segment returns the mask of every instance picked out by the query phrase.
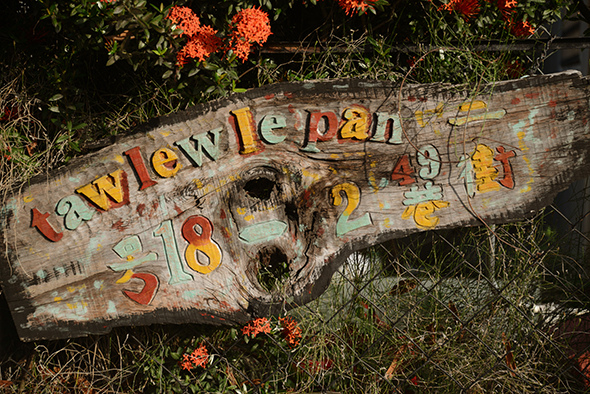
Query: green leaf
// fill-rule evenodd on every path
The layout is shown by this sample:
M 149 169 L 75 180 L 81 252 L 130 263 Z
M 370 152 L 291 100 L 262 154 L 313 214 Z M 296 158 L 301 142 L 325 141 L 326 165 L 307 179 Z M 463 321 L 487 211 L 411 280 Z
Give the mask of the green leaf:
M 59 94 L 56 94 L 49 99 L 50 103 L 52 101 L 57 101 L 62 99 L 63 97 L 63 95 L 58 93 Z
M 215 71 L 219 69 L 219 66 L 217 64 L 209 62 L 205 62 L 204 65 L 204 67 L 206 70 Z
M 157 15 L 157 16 L 153 18 L 150 22 L 150 23 L 155 25 L 160 23 L 163 18 L 163 15 Z
M 49 110 L 52 112 L 56 113 L 60 113 L 59 107 L 57 106 L 51 106 L 50 105 Z
M 130 21 L 126 19 L 122 19 L 117 22 L 115 28 L 116 30 L 120 30 L 127 26 L 129 22 Z
M 173 74 L 173 70 L 167 70 L 162 76 L 163 79 L 167 79 Z
M 191 69 L 188 74 L 188 77 L 192 77 L 193 76 L 199 72 L 199 68 L 195 67 Z
M 117 15 L 118 14 L 122 13 L 125 9 L 124 5 L 120 5 L 118 6 L 113 10 L 113 14 Z
M 153 17 L 153 13 L 151 12 L 140 17 L 140 20 L 147 24 L 149 20 Z

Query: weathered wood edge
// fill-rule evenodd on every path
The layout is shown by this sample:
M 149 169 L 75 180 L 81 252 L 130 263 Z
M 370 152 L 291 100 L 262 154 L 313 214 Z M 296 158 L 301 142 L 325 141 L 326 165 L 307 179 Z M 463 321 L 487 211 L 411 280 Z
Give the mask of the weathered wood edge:
M 339 80 L 315 82 L 312 89 L 304 89 L 305 82 L 294 84 L 278 84 L 250 91 L 211 103 L 197 106 L 193 109 L 184 112 L 151 121 L 118 138 L 117 142 L 123 141 L 131 136 L 141 133 L 146 133 L 155 127 L 187 120 L 201 115 L 210 111 L 214 111 L 236 101 L 242 101 L 257 98 L 278 90 L 284 90 L 288 86 L 293 93 L 302 91 L 320 94 L 338 84 L 347 84 L 351 86 L 361 86 L 365 84 L 372 84 L 371 88 L 390 90 L 395 98 L 399 91 L 399 85 L 395 85 L 384 82 L 371 82 L 355 80 Z M 368 243 L 364 240 L 357 240 L 339 251 L 323 268 L 321 276 L 311 287 L 309 292 L 305 292 L 293 301 L 293 306 L 304 303 L 320 295 L 328 284 L 333 273 L 350 253 L 363 247 Z M 517 89 L 522 86 L 531 86 L 530 79 L 502 82 L 486 88 L 495 92 Z M 272 313 L 282 306 L 281 302 L 270 304 L 252 302 L 249 312 L 253 315 Z M 109 332 L 113 325 L 103 327 L 103 323 L 99 321 L 84 323 L 87 333 Z M 170 318 L 166 318 L 167 310 L 159 310 L 152 312 L 162 315 L 165 320 L 172 320 L 179 323 L 195 321 L 189 315 L 185 319 L 179 318 L 178 312 L 170 314 Z M 564 189 L 574 180 L 588 174 L 582 171 L 564 175 L 561 190 L 556 190 L 555 194 Z M 447 91 L 449 86 L 437 84 L 418 87 L 414 86 L 405 86 L 403 90 L 432 89 L 443 91 Z M 535 83 L 540 86 L 550 78 L 569 78 L 573 73 L 565 73 L 535 78 Z M 550 203 L 555 196 L 547 195 L 543 199 L 537 202 L 532 210 L 522 215 L 528 215 Z M 90 161 L 101 151 L 74 160 L 69 165 L 80 165 Z M 574 86 L 584 89 L 588 87 L 588 79 L 579 77 L 573 81 Z M 132 325 L 141 320 L 134 317 L 120 319 L 117 325 Z M 52 178 L 50 174 L 36 177 L 28 183 L 32 184 L 42 182 L 46 182 Z M 249 316 L 219 316 L 230 321 L 240 322 Z M 6 271 L 7 264 L 0 264 L 0 273 L 5 277 L 11 273 Z M 381 242 L 394 237 L 389 234 L 370 241 Z M 501 222 L 501 217 L 496 220 L 492 219 L 489 223 Z M 7 257 L 4 253 L 2 261 L 7 263 Z M 461 90 L 456 85 L 453 89 Z M 37 339 L 33 337 L 23 339 Z M 64 337 L 69 336 L 64 332 Z

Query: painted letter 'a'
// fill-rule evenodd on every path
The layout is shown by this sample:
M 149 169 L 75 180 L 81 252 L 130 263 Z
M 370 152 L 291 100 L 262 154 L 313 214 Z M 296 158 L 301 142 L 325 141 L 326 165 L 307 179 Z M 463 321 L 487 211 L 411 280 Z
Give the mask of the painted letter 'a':
M 109 209 L 118 207 L 128 203 L 129 199 L 127 176 L 124 170 L 117 170 L 96 180 L 84 186 L 77 189 L 76 192 L 83 195 L 99 208 L 107 212 Z

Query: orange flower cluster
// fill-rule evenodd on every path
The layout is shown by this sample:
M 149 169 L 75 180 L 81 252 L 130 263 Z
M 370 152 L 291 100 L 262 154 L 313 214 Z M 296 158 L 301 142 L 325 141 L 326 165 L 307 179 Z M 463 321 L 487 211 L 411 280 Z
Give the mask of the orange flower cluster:
M 238 58 L 245 62 L 252 50 L 253 44 L 262 44 L 267 41 L 268 37 L 272 34 L 268 14 L 260 9 L 253 7 L 252 8 L 244 9 L 237 13 L 232 19 L 230 27 L 231 29 L 231 36 L 230 49 L 232 49 Z
M 270 323 L 268 319 L 264 318 L 257 318 L 252 321 L 242 328 L 242 333 L 245 335 L 252 336 L 254 339 L 258 333 L 265 333 L 267 334 L 271 332 Z
M 506 20 L 509 26 L 510 30 L 512 34 L 518 37 L 527 37 L 535 32 L 535 28 L 527 21 L 520 21 L 516 22 L 514 17 L 515 9 L 517 5 L 517 0 L 497 0 L 497 7 L 502 13 L 504 20 Z
M 181 36 L 188 36 L 188 41 L 182 49 L 177 53 L 177 63 L 181 66 L 188 63 L 190 59 L 196 59 L 203 61 L 212 54 L 220 50 L 232 49 L 237 57 L 243 61 L 247 59 L 252 50 L 254 44 L 263 44 L 271 34 L 270 22 L 267 13 L 254 7 L 239 11 L 232 19 L 230 26 L 229 46 L 224 46 L 221 38 L 217 36 L 218 31 L 209 26 L 202 25 L 197 15 L 189 7 L 174 6 L 166 17 L 173 22 L 177 28 L 182 30 Z
M 474 17 L 478 14 L 480 10 L 480 6 L 478 0 L 450 0 L 449 3 L 441 5 L 438 10 L 446 10 L 450 12 L 455 11 L 462 15 L 465 20 L 468 20 Z
M 190 37 L 198 34 L 200 27 L 200 21 L 198 17 L 190 8 L 181 6 L 174 6 L 170 11 L 167 17 L 167 19 L 171 20 L 176 26 L 178 28 L 182 30 L 181 36 L 185 34 Z
M 283 318 L 279 318 L 280 323 L 282 327 L 282 332 L 285 339 L 288 344 L 292 347 L 294 347 L 298 345 L 302 336 L 302 329 L 298 326 L 296 321 L 287 316 Z
M 183 354 L 183 360 L 181 364 L 182 369 L 189 370 L 193 369 L 195 367 L 206 367 L 209 355 L 207 350 L 205 346 L 201 345 L 190 354 Z
M 510 29 L 513 35 L 520 37 L 527 37 L 531 35 L 535 32 L 535 28 L 527 21 L 521 21 L 515 22 L 512 18 L 509 22 Z
M 181 36 L 185 35 L 190 38 L 185 45 L 177 54 L 177 63 L 181 66 L 188 63 L 190 59 L 194 58 L 203 61 L 213 53 L 219 50 L 222 45 L 222 40 L 216 36 L 217 31 L 209 26 L 201 25 L 199 18 L 194 13 L 190 8 L 186 7 L 175 6 L 170 11 L 167 17 L 176 25 L 176 27 L 182 30 Z
M 377 0 L 337 0 L 340 7 L 345 11 L 347 15 L 351 15 L 356 12 L 365 12 L 366 9 L 374 9 L 374 5 Z
M 515 8 L 517 4 L 517 0 L 497 0 L 497 6 L 500 10 L 506 19 L 509 18 L 511 13 L 514 12 L 514 8 Z
M 486 0 L 489 2 L 495 1 L 498 8 L 502 14 L 503 18 L 508 24 L 512 34 L 518 37 L 525 37 L 534 33 L 535 29 L 528 21 L 522 21 L 516 22 L 514 17 L 517 0 Z M 466 21 L 477 16 L 481 9 L 479 2 L 479 0 L 450 0 L 449 2 L 440 6 L 437 10 L 445 10 L 451 12 L 455 11 L 460 14 Z M 431 2 L 434 0 L 428 0 Z

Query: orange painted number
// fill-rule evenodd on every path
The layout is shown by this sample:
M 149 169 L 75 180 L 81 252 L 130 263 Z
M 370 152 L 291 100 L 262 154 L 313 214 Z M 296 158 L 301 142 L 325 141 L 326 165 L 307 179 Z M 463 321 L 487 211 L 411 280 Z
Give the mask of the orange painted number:
M 213 227 L 210 221 L 205 217 L 197 215 L 192 215 L 184 223 L 182 227 L 182 235 L 189 243 L 185 251 L 185 258 L 190 268 L 197 272 L 204 274 L 208 274 L 216 269 L 220 264 L 222 256 L 220 248 L 211 238 Z M 197 253 L 202 252 L 208 259 L 209 265 L 202 265 L 198 260 Z M 201 230 L 200 235 L 195 228 L 197 225 Z
M 393 170 L 391 175 L 391 179 L 395 181 L 399 181 L 399 185 L 406 185 L 411 184 L 415 182 L 415 180 L 412 176 L 414 169 L 410 164 L 409 157 L 407 154 L 399 158 Z

